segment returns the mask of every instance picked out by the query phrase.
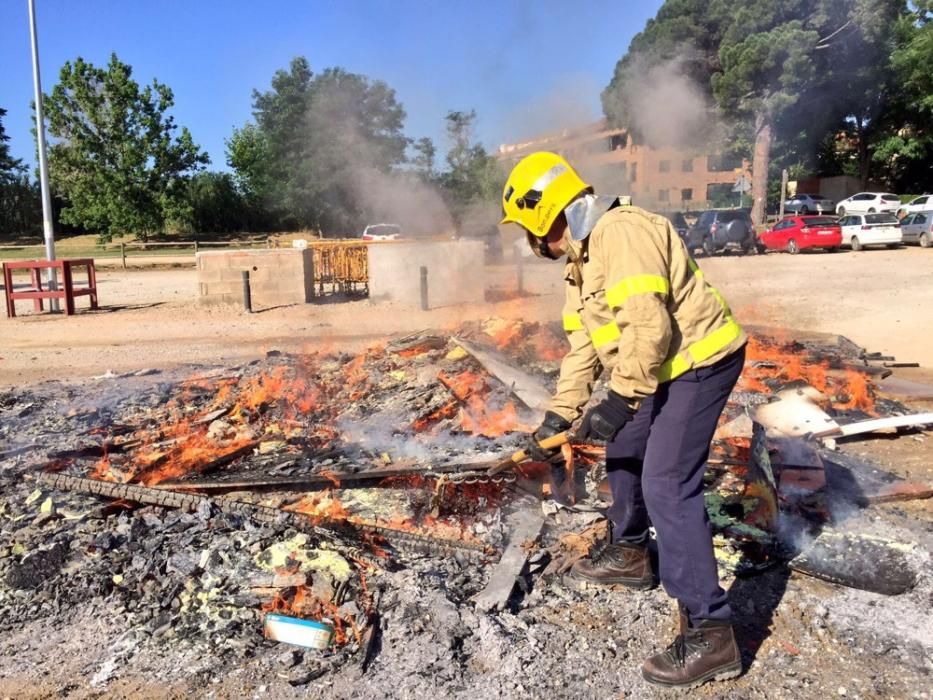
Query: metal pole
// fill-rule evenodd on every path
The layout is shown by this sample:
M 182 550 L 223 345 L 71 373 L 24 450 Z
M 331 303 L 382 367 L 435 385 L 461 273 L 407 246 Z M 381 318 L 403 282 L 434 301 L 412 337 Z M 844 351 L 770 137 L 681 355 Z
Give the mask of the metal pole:
M 40 75 L 35 9 L 35 0 L 28 0 L 34 82 L 37 142 L 40 176 L 40 184 L 43 213 L 43 226 L 47 261 L 56 260 L 50 190 L 49 186 L 45 134 L 43 104 Z M 50 268 L 47 272 L 47 278 L 49 289 L 53 291 L 57 290 L 57 275 L 55 270 Z M 59 311 L 58 299 L 51 299 L 50 306 L 53 311 Z
M 428 302 L 428 271 L 426 266 L 420 266 L 420 289 L 421 309 L 426 311 L 429 307 Z
M 120 244 L 122 262 L 122 266 L 125 271 L 127 267 L 126 248 L 126 244 L 122 241 Z
M 250 273 L 247 269 L 242 272 L 243 298 L 244 308 L 247 313 L 252 313 L 250 281 Z
M 788 171 L 785 167 L 782 171 L 781 188 L 779 210 L 779 220 L 783 219 L 788 180 Z

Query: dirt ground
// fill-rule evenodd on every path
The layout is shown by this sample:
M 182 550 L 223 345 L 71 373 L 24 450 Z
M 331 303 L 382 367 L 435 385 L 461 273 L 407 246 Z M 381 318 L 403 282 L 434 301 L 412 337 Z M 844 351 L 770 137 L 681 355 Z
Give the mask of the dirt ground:
M 449 327 L 465 320 L 496 315 L 546 321 L 558 318 L 562 301 L 561 265 L 537 261 L 525 265 L 525 291 L 531 295 L 518 297 L 516 268 L 509 264 L 486 268 L 488 297 L 495 300 L 483 305 L 437 309 L 425 312 L 360 300 L 344 301 L 328 296 L 320 303 L 263 309 L 249 315 L 236 306 L 201 306 L 197 299 L 196 270 L 188 267 L 119 270 L 103 269 L 98 277 L 101 311 L 84 311 L 71 318 L 50 314 L 32 315 L 31 305 L 19 301 L 20 317 L 0 322 L 0 387 L 51 379 L 77 379 L 115 372 L 166 367 L 188 362 L 224 362 L 256 356 L 270 349 L 294 350 L 332 348 L 356 349 L 392 334 L 402 334 L 430 327 Z M 716 257 L 699 261 L 710 280 L 720 289 L 742 322 L 843 334 L 868 349 L 933 368 L 929 350 L 933 332 L 933 253 L 914 247 L 853 253 Z
M 249 315 L 236 306 L 201 306 L 193 267 L 101 271 L 98 277 L 102 309 L 74 316 L 35 315 L 21 302 L 21 318 L 0 320 L 0 389 L 52 380 L 72 381 L 148 368 L 167 369 L 188 363 L 227 365 L 257 357 L 269 350 L 357 349 L 383 339 L 427 328 L 450 328 L 466 320 L 501 316 L 536 321 L 556 321 L 562 304 L 561 265 L 534 261 L 524 267 L 526 295 L 518 295 L 514 266 L 487 267 L 488 304 L 423 311 L 327 297 L 321 303 L 263 309 Z M 929 652 L 929 568 L 916 592 L 890 599 L 821 582 L 780 567 L 758 577 L 733 580 L 730 590 L 747 655 L 756 659 L 750 671 L 733 683 L 708 685 L 694 692 L 700 697 L 823 698 L 929 697 L 928 681 L 933 665 Z M 916 248 L 853 253 L 717 257 L 699 261 L 710 280 L 719 288 L 743 323 L 842 334 L 860 345 L 922 367 L 896 370 L 897 377 L 933 383 L 933 363 L 928 350 L 933 334 L 933 252 Z M 405 674 L 406 653 L 443 637 L 446 631 L 386 642 L 376 672 L 362 679 L 346 674 L 324 677 L 319 685 L 289 685 L 282 652 L 271 652 L 225 676 L 208 666 L 179 680 L 161 667 L 180 662 L 177 654 L 152 659 L 142 655 L 107 687 L 87 684 L 117 654 L 123 633 L 119 616 L 85 610 L 61 630 L 44 619 L 0 639 L 0 655 L 12 666 L 0 673 L 0 697 L 434 697 L 451 689 L 425 673 Z M 660 589 L 641 597 L 587 590 L 565 600 L 556 596 L 544 610 L 481 620 L 467 610 L 452 618 L 450 637 L 462 645 L 462 625 L 480 630 L 466 642 L 470 664 L 479 664 L 474 688 L 460 688 L 455 697 L 671 697 L 672 693 L 648 689 L 636 675 L 639 660 L 671 632 L 670 603 Z M 933 470 L 933 442 L 927 433 L 891 436 L 843 444 L 843 452 L 866 457 L 901 476 L 929 481 Z M 919 542 L 918 551 L 930 550 L 930 500 L 879 505 L 867 510 L 856 526 L 882 535 Z M 910 410 L 933 410 L 933 401 L 909 401 Z M 552 631 L 529 643 L 525 628 Z M 47 663 L 49 643 L 60 651 L 56 665 Z M 890 639 L 911 641 L 898 647 Z

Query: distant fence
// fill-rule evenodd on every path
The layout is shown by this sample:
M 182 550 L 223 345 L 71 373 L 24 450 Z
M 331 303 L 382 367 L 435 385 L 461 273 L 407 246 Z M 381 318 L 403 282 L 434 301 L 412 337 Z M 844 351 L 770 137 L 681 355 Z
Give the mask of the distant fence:
M 123 267 L 128 268 L 128 260 L 145 257 L 150 264 L 159 264 L 151 258 L 191 255 L 191 263 L 195 263 L 195 256 L 202 249 L 231 248 L 273 247 L 271 239 L 264 237 L 260 238 L 219 241 L 214 240 L 208 241 L 139 242 L 115 243 L 96 245 L 69 245 L 67 240 L 56 245 L 56 255 L 60 258 L 69 257 L 92 258 L 96 260 L 120 259 Z M 45 246 L 38 245 L 0 245 L 0 260 L 33 259 L 45 258 Z

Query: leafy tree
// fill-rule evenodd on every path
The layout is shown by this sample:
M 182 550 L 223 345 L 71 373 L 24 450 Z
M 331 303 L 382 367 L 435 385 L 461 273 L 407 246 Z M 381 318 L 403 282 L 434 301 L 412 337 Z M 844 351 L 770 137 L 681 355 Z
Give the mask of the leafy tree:
M 436 148 L 432 140 L 427 137 L 422 137 L 413 143 L 412 147 L 416 154 L 411 160 L 414 171 L 424 182 L 430 182 L 435 178 L 436 174 L 435 170 Z
M 446 157 L 448 170 L 440 176 L 440 181 L 446 192 L 450 208 L 455 220 L 460 223 L 467 212 L 473 209 L 477 203 L 497 201 L 503 187 L 505 176 L 500 165 L 493 156 L 488 155 L 481 144 L 473 142 L 473 130 L 476 117 L 475 110 L 469 112 L 451 111 L 446 115 L 448 139 L 452 142 Z
M 13 177 L 21 173 L 25 170 L 21 160 L 12 158 L 9 151 L 9 137 L 6 133 L 2 120 L 6 116 L 7 110 L 0 107 L 0 180 L 4 180 L 9 177 Z
M 896 29 L 896 44 L 891 56 L 893 84 L 898 88 L 889 101 L 889 109 L 879 119 L 871 151 L 873 162 L 885 173 L 887 181 L 894 190 L 910 192 L 927 192 L 930 188 L 930 163 L 933 159 L 933 80 L 929 68 L 933 63 L 933 1 L 919 0 L 912 4 L 912 10 L 901 17 Z
M 635 121 L 629 96 L 635 74 L 680 57 L 682 72 L 702 94 L 712 98 L 727 122 L 727 133 L 747 132 L 753 142 L 753 217 L 759 222 L 763 216 L 772 145 L 778 144 L 781 164 L 814 165 L 827 133 L 850 125 L 857 133 L 861 176 L 866 180 L 871 158 L 868 144 L 885 121 L 893 82 L 887 58 L 891 52 L 893 31 L 904 11 L 904 0 L 715 0 L 667 0 L 618 63 L 613 79 L 603 95 L 604 110 L 612 122 L 623 125 Z M 918 81 L 929 80 L 928 71 L 917 77 Z
M 249 227 L 250 219 L 247 204 L 237 186 L 233 176 L 229 173 L 211 172 L 199 172 L 189 180 L 187 197 L 190 207 L 190 214 L 187 223 L 191 231 L 202 233 L 224 233 L 241 231 Z
M 367 222 L 370 196 L 363 185 L 371 172 L 388 174 L 405 161 L 405 152 L 410 141 L 401 133 L 406 112 L 396 100 L 394 91 L 381 81 L 371 81 L 363 76 L 332 68 L 315 77 L 310 86 L 310 104 L 303 124 L 308 155 L 299 162 L 293 175 L 299 192 L 308 194 L 310 201 L 307 205 L 304 199 L 294 199 L 289 202 L 292 211 L 306 211 L 305 219 L 319 229 L 345 233 L 358 230 Z
M 253 213 L 250 217 L 251 227 L 269 231 L 277 226 L 280 216 L 276 211 L 279 201 L 279 188 L 284 174 L 280 172 L 273 172 L 274 162 L 271 156 L 269 141 L 257 124 L 247 124 L 239 129 L 235 129 L 233 134 L 226 142 L 227 164 L 234 169 L 234 181 L 246 207 Z
M 168 112 L 174 104 L 173 92 L 167 86 L 156 81 L 142 89 L 132 78 L 132 69 L 112 54 L 106 69 L 98 68 L 80 58 L 63 66 L 58 83 L 44 101 L 52 143 L 49 150 L 50 176 L 56 188 L 68 201 L 61 214 L 62 221 L 98 231 L 102 240 L 109 240 L 116 235 L 131 233 L 143 236 L 163 230 L 167 221 L 183 219 L 190 214 L 186 200 L 188 177 L 208 162 L 208 157 L 197 146 L 186 128 L 179 129 Z
M 21 160 L 12 157 L 9 150 L 9 138 L 5 131 L 2 120 L 6 113 L 5 109 L 0 108 L 0 234 L 24 234 L 40 231 L 42 222 L 41 201 L 36 183 L 30 181 L 27 171 Z
M 405 161 L 405 152 L 409 142 L 402 132 L 405 112 L 396 99 L 394 91 L 384 83 L 336 68 L 325 69 L 320 75 L 313 75 L 306 58 L 293 59 L 288 69 L 275 72 L 270 91 L 253 93 L 255 123 L 238 130 L 227 143 L 228 162 L 235 170 L 238 183 L 245 195 L 266 207 L 281 226 L 304 227 L 340 233 L 357 230 L 366 223 L 369 196 L 361 182 L 374 180 L 368 174 L 376 173 L 389 174 Z

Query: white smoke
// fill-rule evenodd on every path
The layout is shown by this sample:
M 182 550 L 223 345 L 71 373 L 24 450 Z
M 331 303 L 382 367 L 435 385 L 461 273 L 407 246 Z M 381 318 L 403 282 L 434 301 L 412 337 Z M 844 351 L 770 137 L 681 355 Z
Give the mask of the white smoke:
M 685 54 L 656 65 L 649 65 L 645 60 L 636 60 L 628 67 L 622 83 L 623 90 L 607 94 L 607 101 L 621 103 L 617 111 L 627 115 L 631 123 L 623 125 L 640 136 L 640 141 L 650 146 L 661 147 L 693 148 L 717 142 L 719 138 L 719 130 L 713 117 L 713 109 L 706 95 L 688 74 L 686 68 L 690 58 Z

